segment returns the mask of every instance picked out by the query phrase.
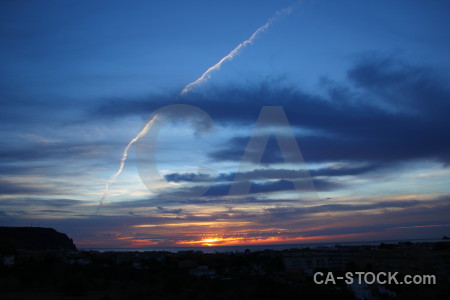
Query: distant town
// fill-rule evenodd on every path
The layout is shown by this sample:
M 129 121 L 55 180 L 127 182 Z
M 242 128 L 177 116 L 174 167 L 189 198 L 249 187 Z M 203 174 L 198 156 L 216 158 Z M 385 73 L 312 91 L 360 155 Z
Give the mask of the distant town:
M 206 253 L 199 251 L 179 251 L 175 253 L 163 251 L 129 251 L 125 252 L 109 251 L 78 251 L 68 237 L 51 229 L 34 230 L 28 229 L 35 236 L 40 236 L 44 240 L 23 242 L 16 236 L 11 237 L 11 229 L 0 228 L 0 299 L 201 299 L 413 299 L 447 299 L 450 292 L 450 241 L 414 243 L 408 242 L 359 246 L 339 246 L 275 250 L 233 252 L 223 253 Z M 337 278 L 347 273 L 366 272 L 398 272 L 398 278 L 407 275 L 435 275 L 435 284 L 421 284 L 413 285 L 365 283 L 356 281 L 351 284 L 340 281 L 328 284 L 318 284 L 313 280 L 317 271 L 324 275 L 331 271 Z M 28 249 L 18 248 L 13 245 L 25 245 Z M 22 230 L 22 236 L 27 236 L 26 230 Z

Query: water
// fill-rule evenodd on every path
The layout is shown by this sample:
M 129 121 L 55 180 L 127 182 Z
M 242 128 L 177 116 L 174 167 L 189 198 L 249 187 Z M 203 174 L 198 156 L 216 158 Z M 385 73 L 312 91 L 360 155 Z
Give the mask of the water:
M 163 251 L 175 253 L 182 251 L 200 251 L 204 253 L 211 253 L 244 252 L 248 249 L 252 252 L 268 250 L 277 250 L 279 251 L 289 249 L 302 248 L 333 247 L 337 245 L 344 246 L 378 245 L 382 243 L 387 244 L 395 244 L 401 242 L 410 242 L 414 243 L 425 242 L 437 242 L 443 240 L 436 238 L 432 239 L 401 240 L 362 241 L 352 242 L 338 242 L 316 243 L 292 244 L 257 245 L 230 246 L 190 247 L 154 247 L 132 248 L 79 248 L 83 251 L 94 251 L 105 252 L 109 251 L 120 252 L 124 252 L 135 251 L 139 252 L 150 251 Z

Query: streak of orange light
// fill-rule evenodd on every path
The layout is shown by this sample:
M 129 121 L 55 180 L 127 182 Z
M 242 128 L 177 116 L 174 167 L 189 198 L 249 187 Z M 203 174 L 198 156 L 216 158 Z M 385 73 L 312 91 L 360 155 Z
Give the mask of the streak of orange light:
M 218 237 L 216 238 L 205 238 L 199 241 L 184 241 L 177 243 L 180 244 L 200 244 L 203 246 L 225 245 L 226 245 L 227 242 L 231 242 L 240 240 L 243 238 L 224 238 Z
M 142 246 L 153 245 L 157 245 L 160 243 L 157 241 L 146 239 L 132 239 L 131 242 L 132 242 L 131 246 Z
M 345 239 L 364 236 L 366 234 L 358 233 L 352 233 L 354 234 L 332 235 L 317 236 L 305 237 L 281 237 L 279 236 L 263 237 L 212 237 L 204 238 L 200 240 L 182 241 L 177 242 L 178 245 L 193 245 L 198 244 L 202 246 L 239 246 L 252 245 L 275 244 L 281 244 L 305 242 L 316 242 L 333 240 L 347 238 Z

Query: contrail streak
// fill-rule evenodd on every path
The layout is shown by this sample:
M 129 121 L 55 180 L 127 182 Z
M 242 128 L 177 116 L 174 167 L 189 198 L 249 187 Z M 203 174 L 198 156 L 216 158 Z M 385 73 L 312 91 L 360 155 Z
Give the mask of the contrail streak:
M 106 184 L 104 193 L 101 199 L 100 200 L 100 204 L 97 210 L 97 212 L 98 212 L 103 203 L 103 201 L 106 197 L 109 191 L 109 186 L 110 184 L 115 182 L 116 178 L 119 176 L 123 169 L 127 158 L 130 147 L 146 134 L 158 117 L 158 115 L 155 115 L 151 120 L 147 122 L 147 123 L 144 127 L 136 136 L 136 137 L 131 140 L 125 148 L 122 155 L 120 162 L 120 165 L 118 171 L 113 175 L 110 178 Z
M 257 36 L 263 32 L 278 19 L 283 16 L 290 13 L 292 11 L 294 4 L 288 7 L 277 11 L 266 23 L 260 27 L 246 40 L 241 43 L 227 55 L 224 57 L 217 63 L 204 72 L 198 79 L 185 86 L 180 93 L 180 96 L 189 92 L 192 88 L 209 79 L 212 72 L 219 69 L 225 61 L 231 60 L 245 47 L 253 43 Z M 146 134 L 158 117 L 156 114 L 144 127 L 137 135 L 136 137 L 131 140 L 125 148 L 122 155 L 118 171 L 114 175 L 113 174 L 105 185 L 105 190 L 100 200 L 100 203 L 97 209 L 97 213 L 98 213 L 109 191 L 110 184 L 114 183 L 116 179 L 120 174 L 124 167 L 130 147 Z
M 186 94 L 193 88 L 198 85 L 210 78 L 212 72 L 219 70 L 224 62 L 231 60 L 244 48 L 249 45 L 253 43 L 257 36 L 263 32 L 269 27 L 277 20 L 281 17 L 291 12 L 293 8 L 293 5 L 289 6 L 276 12 L 265 24 L 260 27 L 246 40 L 241 43 L 234 49 L 217 63 L 208 69 L 196 80 L 190 83 L 184 87 L 179 96 Z

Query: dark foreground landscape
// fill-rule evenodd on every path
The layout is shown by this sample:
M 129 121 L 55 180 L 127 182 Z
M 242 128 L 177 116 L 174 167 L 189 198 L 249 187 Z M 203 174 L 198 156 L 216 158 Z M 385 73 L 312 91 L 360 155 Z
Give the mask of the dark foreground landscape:
M 78 251 L 72 241 L 65 235 L 48 228 L 23 228 L 15 229 L 0 227 L 0 299 L 447 299 L 450 294 L 450 242 L 381 244 L 374 246 L 341 246 L 292 249 L 280 251 L 271 250 L 222 253 L 205 253 L 198 251 L 182 251 L 175 253 L 158 251 L 132 252 L 114 252 Z M 313 280 L 314 272 L 333 272 L 334 276 L 344 276 L 345 272 L 360 272 L 399 272 L 399 280 L 404 275 L 436 275 L 436 284 L 403 285 L 385 284 L 348 284 L 339 280 L 334 284 L 316 284 Z

